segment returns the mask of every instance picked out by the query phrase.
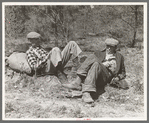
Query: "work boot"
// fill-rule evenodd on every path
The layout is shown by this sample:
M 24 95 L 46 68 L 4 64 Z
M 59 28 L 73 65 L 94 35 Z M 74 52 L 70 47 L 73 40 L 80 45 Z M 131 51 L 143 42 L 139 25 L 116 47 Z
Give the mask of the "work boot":
M 82 100 L 86 103 L 93 103 L 94 101 L 91 96 L 89 92 L 84 92 L 82 98 Z
M 75 90 L 81 90 L 82 89 L 81 84 L 82 81 L 80 77 L 78 75 L 77 78 L 69 84 L 62 84 L 62 86 L 63 86 L 70 89 Z
M 57 76 L 59 80 L 62 84 L 64 83 L 68 83 L 68 81 L 67 74 L 66 74 L 62 71 L 57 71 Z

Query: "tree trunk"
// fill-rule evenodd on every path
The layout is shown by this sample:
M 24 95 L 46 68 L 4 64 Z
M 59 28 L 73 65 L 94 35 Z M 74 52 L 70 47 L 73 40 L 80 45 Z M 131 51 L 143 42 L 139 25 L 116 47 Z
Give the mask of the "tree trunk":
M 57 32 L 57 25 L 55 23 L 55 46 L 58 47 L 58 43 Z
M 137 9 L 138 11 L 138 6 L 136 4 L 134 12 L 135 16 L 135 23 L 134 34 L 132 42 L 131 47 L 135 47 L 134 46 L 136 42 L 136 38 L 137 28 L 138 24 L 137 26 L 138 20 L 138 13 Z
M 58 47 L 58 41 L 57 28 L 57 20 L 55 16 L 55 25 L 54 23 L 55 31 L 55 46 Z
M 66 31 L 65 40 L 67 44 L 68 42 L 68 27 L 69 29 L 68 24 L 69 26 L 68 21 L 66 27 Z
M 132 42 L 131 47 L 135 47 L 134 46 L 136 42 L 136 34 L 137 32 L 135 28 L 134 33 L 134 34 Z
M 48 13 L 48 6 L 45 6 L 45 11 L 47 15 Z
M 85 8 L 84 17 L 85 15 L 84 19 L 85 17 L 84 22 L 84 26 L 83 24 L 84 28 L 83 26 L 84 29 L 84 33 L 83 31 L 84 35 L 84 38 L 86 36 L 88 27 L 89 14 L 89 10 L 87 6 Z
M 83 34 L 85 37 L 86 33 L 86 23 L 87 17 L 87 13 L 85 13 L 85 17 L 83 25 L 83 30 L 84 30 Z

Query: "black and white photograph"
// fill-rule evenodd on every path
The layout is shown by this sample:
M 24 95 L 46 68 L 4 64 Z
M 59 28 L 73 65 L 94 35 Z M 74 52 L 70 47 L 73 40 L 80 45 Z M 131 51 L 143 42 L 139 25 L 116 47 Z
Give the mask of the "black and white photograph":
M 56 120 L 95 121 L 100 120 L 110 121 L 115 120 L 119 121 L 132 120 L 143 121 L 147 120 L 147 2 L 2 2 L 2 48 L 3 66 L 2 89 L 2 120 Z

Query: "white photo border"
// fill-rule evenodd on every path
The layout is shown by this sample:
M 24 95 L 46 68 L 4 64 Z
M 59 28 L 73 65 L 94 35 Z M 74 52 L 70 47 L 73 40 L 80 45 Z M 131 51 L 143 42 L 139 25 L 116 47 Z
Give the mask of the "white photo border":
M 20 121 L 23 120 L 30 120 L 30 121 L 34 120 L 38 120 L 38 121 L 42 120 L 46 121 L 53 120 L 59 121 L 59 120 L 63 121 L 62 120 L 72 121 L 72 120 L 76 121 L 78 118 L 50 118 L 34 119 L 30 118 L 26 119 L 9 118 L 5 118 L 5 95 L 4 97 L 5 93 L 5 78 L 4 74 L 5 68 L 5 48 L 4 46 L 5 42 L 5 25 L 4 21 L 5 15 L 5 6 L 8 5 L 143 5 L 144 7 L 144 25 L 143 23 L 144 29 L 144 98 L 144 117 L 139 119 L 133 118 L 125 119 L 127 118 L 122 119 L 124 118 L 91 118 L 91 121 L 114 121 L 132 121 L 136 120 L 139 121 L 143 121 L 147 120 L 147 2 L 2 2 L 2 40 L 2 61 L 3 59 L 2 64 L 3 62 L 2 67 L 3 72 L 2 79 L 2 114 L 2 119 L 5 120 L 9 121 L 12 120 Z M 88 118 L 79 118 L 79 120 L 77 121 L 83 121 Z

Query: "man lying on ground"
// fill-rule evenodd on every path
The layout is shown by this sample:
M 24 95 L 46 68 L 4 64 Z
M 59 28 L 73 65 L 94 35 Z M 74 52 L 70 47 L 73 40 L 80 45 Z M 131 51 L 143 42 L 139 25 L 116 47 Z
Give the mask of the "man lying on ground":
M 87 103 L 91 103 L 94 102 L 93 98 L 91 97 L 91 93 L 96 93 L 99 87 L 104 86 L 108 83 L 113 82 L 117 82 L 124 79 L 126 76 L 124 61 L 124 59 L 122 55 L 116 51 L 118 43 L 120 43 L 116 40 L 111 38 L 107 38 L 105 42 L 106 44 L 106 48 L 102 51 L 97 51 L 93 54 L 89 55 L 86 59 L 81 65 L 77 71 L 77 78 L 69 84 L 63 84 L 63 86 L 69 88 L 69 89 L 73 89 L 82 90 L 82 97 L 83 101 Z M 125 89 L 126 88 L 129 86 L 125 82 L 121 81 Z
M 30 32 L 27 36 L 28 41 L 32 44 L 31 45 L 27 51 L 26 50 L 26 55 L 25 53 L 19 54 L 15 53 L 11 56 L 7 58 L 7 59 L 9 66 L 15 70 L 18 70 L 23 71 L 21 67 L 17 67 L 17 65 L 20 65 L 14 62 L 18 62 L 15 59 L 15 58 L 19 60 L 17 56 L 24 55 L 23 58 L 23 59 L 27 60 L 27 63 L 31 69 L 32 73 L 31 71 L 31 75 L 37 76 L 46 75 L 54 75 L 58 72 L 56 71 L 61 71 L 66 77 L 66 74 L 64 74 L 63 69 L 66 64 L 70 59 L 70 58 L 75 59 L 82 51 L 79 47 L 75 41 L 71 41 L 66 45 L 62 51 L 57 47 L 52 48 L 52 50 L 48 52 L 43 48 L 41 46 L 42 41 L 41 40 L 41 36 L 39 33 L 35 32 Z M 29 73 L 28 71 L 30 71 L 25 70 Z M 25 68 L 27 66 L 26 64 Z M 17 57 L 14 57 L 15 56 Z M 25 57 L 27 58 L 24 58 Z

